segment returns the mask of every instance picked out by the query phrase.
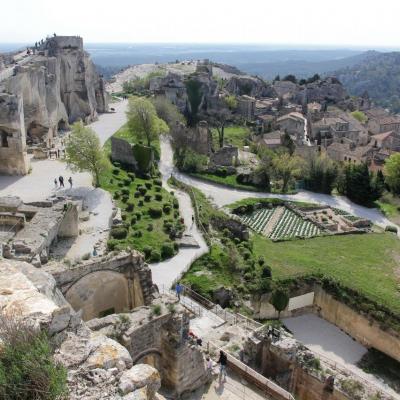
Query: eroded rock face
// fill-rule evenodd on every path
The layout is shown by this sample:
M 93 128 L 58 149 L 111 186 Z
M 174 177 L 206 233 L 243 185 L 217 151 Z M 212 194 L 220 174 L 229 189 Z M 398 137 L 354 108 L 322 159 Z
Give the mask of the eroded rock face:
M 30 62 L 15 68 L 15 75 L 0 83 L 0 88 L 10 93 L 22 95 L 24 105 L 25 123 L 28 135 L 39 135 L 49 131 L 56 132 L 59 124 L 68 124 L 80 119 L 87 122 L 94 120 L 97 116 L 97 112 L 103 112 L 107 110 L 107 104 L 103 80 L 97 73 L 89 56 L 83 49 L 83 42 L 81 38 L 59 36 L 49 39 L 38 53 L 32 56 Z

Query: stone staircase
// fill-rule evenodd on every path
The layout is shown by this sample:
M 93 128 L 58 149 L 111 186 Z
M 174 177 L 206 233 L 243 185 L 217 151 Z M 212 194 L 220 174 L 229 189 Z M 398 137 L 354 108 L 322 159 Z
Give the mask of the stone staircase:
M 267 238 L 271 234 L 280 218 L 281 218 L 285 210 L 285 206 L 278 206 L 275 210 L 274 214 L 272 216 L 265 227 L 264 228 L 262 234 L 266 236 Z

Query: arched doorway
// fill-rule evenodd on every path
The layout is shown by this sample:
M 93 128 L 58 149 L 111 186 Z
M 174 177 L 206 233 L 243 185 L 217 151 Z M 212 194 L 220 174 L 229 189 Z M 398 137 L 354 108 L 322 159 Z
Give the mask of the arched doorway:
M 111 313 L 119 313 L 131 309 L 130 301 L 130 297 L 128 281 L 124 275 L 120 273 L 112 271 L 97 271 L 84 276 L 69 288 L 65 295 L 66 300 L 70 303 L 74 310 L 82 312 L 82 319 L 86 321 L 95 318 L 102 317 Z

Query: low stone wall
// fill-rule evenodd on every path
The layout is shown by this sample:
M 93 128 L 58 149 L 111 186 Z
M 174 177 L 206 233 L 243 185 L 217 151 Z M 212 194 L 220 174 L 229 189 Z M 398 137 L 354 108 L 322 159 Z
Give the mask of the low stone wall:
M 315 297 L 314 304 L 317 308 L 318 313 L 321 317 L 334 324 L 354 338 L 360 343 L 367 347 L 373 347 L 395 359 L 400 362 L 400 337 L 394 335 L 389 332 L 383 331 L 376 322 L 373 322 L 344 304 L 336 300 L 321 288 L 317 286 L 315 289 Z

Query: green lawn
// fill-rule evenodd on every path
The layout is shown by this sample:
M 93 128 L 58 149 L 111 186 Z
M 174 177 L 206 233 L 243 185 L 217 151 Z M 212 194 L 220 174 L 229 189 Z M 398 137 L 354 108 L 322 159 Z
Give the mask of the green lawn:
M 387 218 L 396 224 L 400 224 L 400 198 L 391 194 L 391 193 L 386 192 L 379 200 L 375 202 L 376 206 L 380 209 Z
M 400 312 L 400 272 L 398 264 L 400 257 L 400 242 L 396 236 L 390 233 L 370 233 L 370 234 L 320 237 L 304 240 L 297 240 L 275 243 L 260 235 L 254 234 L 252 238 L 254 257 L 263 256 L 268 264 L 272 269 L 273 280 L 278 280 L 318 273 L 334 279 L 345 286 L 359 291 L 368 298 L 387 307 L 395 312 Z
M 224 132 L 224 140 L 226 144 L 231 144 L 242 149 L 245 144 L 245 139 L 249 137 L 250 131 L 248 127 L 239 125 L 229 126 L 225 127 Z M 213 145 L 215 149 L 219 149 L 218 138 L 218 133 L 216 129 L 212 129 L 213 139 Z
M 229 187 L 240 189 L 257 192 L 263 190 L 252 185 L 241 184 L 236 181 L 236 175 L 229 175 L 225 177 L 220 176 L 206 173 L 191 173 L 192 176 L 211 182 L 220 184 Z

